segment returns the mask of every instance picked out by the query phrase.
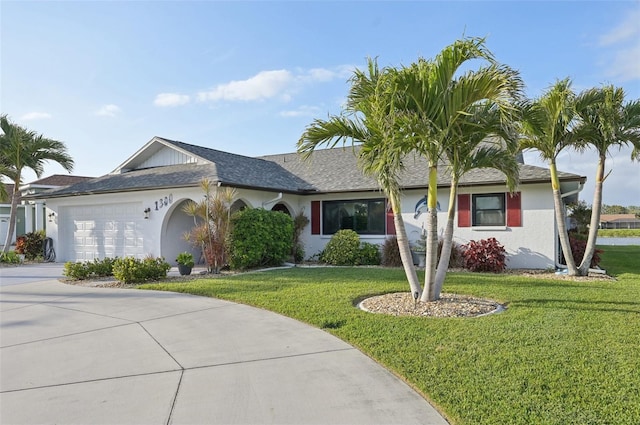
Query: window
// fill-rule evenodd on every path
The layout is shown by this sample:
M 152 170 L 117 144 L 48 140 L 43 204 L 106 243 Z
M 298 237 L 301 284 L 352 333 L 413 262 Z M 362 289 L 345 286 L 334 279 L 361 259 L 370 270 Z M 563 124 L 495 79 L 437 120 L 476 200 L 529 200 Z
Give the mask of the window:
M 342 229 L 350 229 L 356 231 L 358 234 L 385 235 L 386 213 L 385 199 L 371 199 L 368 200 L 328 201 L 322 202 L 322 234 L 333 234 Z
M 503 193 L 483 194 L 458 194 L 458 227 L 485 226 L 498 226 L 519 227 L 523 227 L 521 201 L 522 197 L 520 191 L 512 194 Z
M 505 226 L 505 193 L 499 193 L 497 194 L 481 194 L 472 196 L 472 226 Z

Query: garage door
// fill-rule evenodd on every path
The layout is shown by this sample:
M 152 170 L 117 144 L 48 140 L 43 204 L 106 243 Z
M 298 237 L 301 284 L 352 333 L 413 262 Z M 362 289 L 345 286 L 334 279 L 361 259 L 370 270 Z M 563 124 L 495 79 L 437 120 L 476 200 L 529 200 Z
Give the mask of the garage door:
M 90 206 L 64 207 L 59 210 L 59 240 L 60 248 L 58 249 L 59 261 L 82 261 L 105 258 L 132 256 L 138 258 L 144 258 L 143 245 L 143 220 L 141 212 L 143 208 L 141 203 L 126 203 L 126 204 Z

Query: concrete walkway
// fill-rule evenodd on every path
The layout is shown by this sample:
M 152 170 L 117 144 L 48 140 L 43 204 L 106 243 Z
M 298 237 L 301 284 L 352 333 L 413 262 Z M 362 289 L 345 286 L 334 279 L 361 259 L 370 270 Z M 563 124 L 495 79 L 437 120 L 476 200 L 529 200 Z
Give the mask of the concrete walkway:
M 356 349 L 325 332 L 280 315 L 238 304 L 214 299 L 163 292 L 81 287 L 59 283 L 62 266 L 50 264 L 0 268 L 0 424 L 11 424 L 389 424 L 447 424 L 436 410 L 407 385 Z

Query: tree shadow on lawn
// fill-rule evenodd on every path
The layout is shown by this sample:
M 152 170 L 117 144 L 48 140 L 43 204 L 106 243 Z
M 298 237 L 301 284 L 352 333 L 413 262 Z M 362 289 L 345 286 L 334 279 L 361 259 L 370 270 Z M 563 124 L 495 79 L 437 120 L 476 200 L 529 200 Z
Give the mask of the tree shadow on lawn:
M 582 311 L 599 311 L 608 312 L 631 313 L 640 313 L 640 302 L 612 301 L 595 301 L 579 300 L 557 299 L 522 299 L 509 303 L 510 307 L 521 307 L 549 309 L 558 309 Z M 630 309 L 621 308 L 628 306 Z

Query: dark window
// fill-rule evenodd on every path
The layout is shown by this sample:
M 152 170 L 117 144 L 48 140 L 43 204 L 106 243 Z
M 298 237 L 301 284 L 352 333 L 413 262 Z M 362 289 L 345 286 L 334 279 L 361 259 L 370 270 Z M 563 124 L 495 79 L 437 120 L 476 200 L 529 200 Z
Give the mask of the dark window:
M 373 199 L 369 200 L 329 201 L 322 202 L 323 213 L 322 217 L 323 229 L 323 234 L 333 234 L 342 229 L 350 229 L 355 231 L 359 234 L 385 234 L 385 229 L 386 211 L 384 199 Z
M 472 195 L 472 226 L 502 226 L 506 225 L 505 218 L 505 193 L 499 193 L 497 194 L 484 194 Z

